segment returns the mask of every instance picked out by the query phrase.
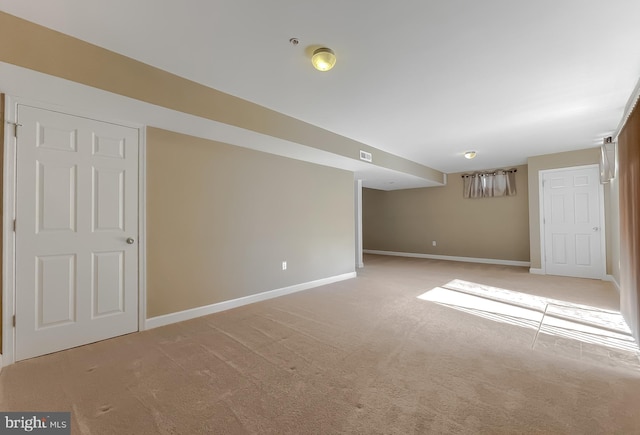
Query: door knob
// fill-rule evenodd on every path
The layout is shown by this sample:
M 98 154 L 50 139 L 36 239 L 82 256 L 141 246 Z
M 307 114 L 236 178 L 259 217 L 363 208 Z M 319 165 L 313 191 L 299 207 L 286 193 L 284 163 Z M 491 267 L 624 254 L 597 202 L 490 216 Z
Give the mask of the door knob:
M 129 244 L 133 244 L 135 241 L 135 239 L 130 237 L 126 239 L 126 243 Z
M 597 227 L 593 227 L 593 231 L 598 231 L 599 229 L 599 227 L 595 226 Z

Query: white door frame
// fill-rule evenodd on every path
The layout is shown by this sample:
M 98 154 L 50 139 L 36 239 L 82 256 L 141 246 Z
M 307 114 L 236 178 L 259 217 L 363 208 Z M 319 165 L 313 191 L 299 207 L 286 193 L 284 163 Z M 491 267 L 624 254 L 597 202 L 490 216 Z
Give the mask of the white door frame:
M 355 268 L 364 268 L 363 257 L 363 239 L 362 216 L 362 179 L 355 179 L 355 228 L 356 238 L 355 242 L 356 246 L 356 255 Z
M 145 126 L 121 121 L 103 120 L 82 110 L 75 110 L 48 103 L 38 102 L 24 98 L 7 95 L 5 99 L 5 125 L 3 174 L 3 219 L 2 232 L 3 236 L 2 257 L 2 305 L 3 309 L 2 324 L 2 357 L 0 363 L 6 366 L 15 362 L 15 328 L 13 324 L 13 316 L 15 312 L 15 234 L 13 230 L 13 223 L 16 212 L 15 208 L 16 176 L 16 139 L 14 135 L 17 116 L 17 108 L 19 104 L 32 106 L 47 110 L 62 112 L 70 115 L 99 120 L 132 128 L 138 130 L 139 143 L 138 168 L 139 173 L 138 182 L 139 189 L 138 196 L 138 209 L 139 213 L 138 236 L 138 331 L 145 330 L 146 310 L 146 132 Z
M 544 205 L 544 197 L 543 178 L 545 174 L 564 171 L 594 168 L 599 169 L 599 164 L 591 164 L 578 166 L 539 170 L 538 175 L 539 195 L 539 226 L 540 248 L 540 254 L 541 266 L 540 273 L 546 276 L 545 243 Z M 601 224 L 600 228 L 602 272 L 600 279 L 605 279 L 607 274 L 606 265 L 606 232 L 605 223 L 604 200 L 604 189 L 602 183 L 599 183 L 598 192 L 599 199 L 598 200 L 600 210 L 599 214 Z

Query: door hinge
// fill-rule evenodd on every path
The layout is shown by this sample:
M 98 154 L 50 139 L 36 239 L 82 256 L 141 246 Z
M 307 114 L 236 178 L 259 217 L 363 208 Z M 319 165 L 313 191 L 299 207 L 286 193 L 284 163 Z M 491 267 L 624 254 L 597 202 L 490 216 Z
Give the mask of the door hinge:
M 14 328 L 16 325 L 16 317 L 14 314 L 13 317 L 12 322 Z
M 14 218 L 13 223 L 13 232 L 16 232 L 16 221 Z
M 23 125 L 17 122 L 6 122 L 9 124 L 14 126 L 14 136 L 17 140 L 17 135 L 18 127 L 22 126 Z

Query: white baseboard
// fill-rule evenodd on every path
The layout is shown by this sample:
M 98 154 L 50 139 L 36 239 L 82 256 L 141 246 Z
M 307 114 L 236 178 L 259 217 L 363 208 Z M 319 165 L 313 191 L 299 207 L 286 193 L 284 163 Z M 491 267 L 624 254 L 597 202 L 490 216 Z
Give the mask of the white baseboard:
M 420 258 L 452 261 L 476 263 L 501 265 L 516 266 L 521 266 L 525 267 L 530 266 L 530 262 L 508 260 L 492 259 L 468 257 L 449 256 L 428 254 L 396 252 L 392 251 L 372 250 L 366 249 L 362 251 L 367 254 L 394 256 L 416 258 Z
M 610 275 L 605 275 L 602 279 L 602 280 L 607 281 L 609 281 L 613 283 L 619 294 L 620 292 L 620 287 L 614 276 Z M 532 274 L 545 275 L 545 272 L 541 269 L 534 268 L 530 268 L 529 271 Z
M 613 275 L 609 275 L 608 273 L 603 280 L 612 282 L 618 292 L 619 294 L 620 292 L 620 286 L 619 284 Z
M 146 319 L 145 324 L 145 329 L 150 329 L 167 325 L 235 308 L 253 303 L 262 301 L 313 288 L 356 277 L 356 271 L 344 274 L 335 276 L 273 290 L 218 303 Z

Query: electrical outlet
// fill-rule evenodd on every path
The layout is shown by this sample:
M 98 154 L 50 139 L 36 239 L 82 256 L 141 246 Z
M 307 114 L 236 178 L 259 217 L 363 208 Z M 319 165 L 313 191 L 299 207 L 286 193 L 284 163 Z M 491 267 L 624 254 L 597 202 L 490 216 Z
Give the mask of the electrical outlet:
M 287 270 L 287 261 L 283 261 L 282 264 L 282 268 L 283 272 L 285 270 Z
M 437 246 L 437 244 L 435 240 L 432 241 L 432 246 L 435 246 L 433 247 Z

